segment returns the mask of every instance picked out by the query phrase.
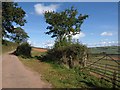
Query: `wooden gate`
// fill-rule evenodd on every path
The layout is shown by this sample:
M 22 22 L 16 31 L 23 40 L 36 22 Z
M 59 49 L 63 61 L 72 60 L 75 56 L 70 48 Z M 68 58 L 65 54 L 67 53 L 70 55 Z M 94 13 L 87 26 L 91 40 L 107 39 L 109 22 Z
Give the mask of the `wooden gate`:
M 108 54 L 102 53 L 104 54 L 92 54 L 91 57 L 87 62 L 87 66 L 84 68 L 88 68 L 86 69 L 90 70 L 90 72 L 97 74 L 99 77 L 104 79 L 112 83 L 114 89 L 115 87 L 120 88 L 120 60 L 119 55 L 116 55 L 116 56 L 112 54 Z

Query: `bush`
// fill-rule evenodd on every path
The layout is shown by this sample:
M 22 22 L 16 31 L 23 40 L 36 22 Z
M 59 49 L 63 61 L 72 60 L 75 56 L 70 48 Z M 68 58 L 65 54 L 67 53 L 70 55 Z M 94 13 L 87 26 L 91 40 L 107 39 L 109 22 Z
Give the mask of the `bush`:
M 54 45 L 54 48 L 65 47 L 63 46 L 68 46 L 72 43 L 70 42 L 68 42 L 66 38 L 62 38 L 64 39 L 61 41 L 56 41 Z
M 22 43 L 22 44 L 18 46 L 15 52 L 15 55 L 20 56 L 27 58 L 31 57 L 31 46 L 26 42 L 27 43 Z
M 44 56 L 48 59 L 51 60 L 60 64 L 62 64 L 70 68 L 72 68 L 77 66 L 80 67 L 78 66 L 83 67 L 84 67 L 87 59 L 88 59 L 87 54 L 88 50 L 86 46 L 81 44 L 75 43 L 77 44 L 70 44 L 66 46 L 62 46 L 60 47 L 54 48 L 48 51 L 47 56 Z

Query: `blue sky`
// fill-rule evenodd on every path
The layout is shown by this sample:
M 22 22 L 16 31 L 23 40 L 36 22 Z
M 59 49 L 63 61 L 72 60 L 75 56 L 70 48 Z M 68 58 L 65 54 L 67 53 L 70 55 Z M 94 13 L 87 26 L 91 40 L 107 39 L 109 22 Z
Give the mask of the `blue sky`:
M 50 36 L 45 34 L 46 30 L 47 32 L 46 26 L 47 28 L 48 24 L 46 24 L 43 12 L 46 10 L 53 10 L 57 12 L 59 12 L 71 7 L 71 6 L 75 6 L 73 7 L 78 10 L 79 14 L 87 14 L 90 16 L 84 22 L 81 28 L 82 31 L 80 35 L 78 35 L 74 36 L 75 39 L 79 39 L 80 42 L 89 46 L 97 46 L 112 45 L 118 43 L 118 3 L 114 2 L 105 2 L 101 3 L 95 2 L 97 3 L 89 2 L 91 3 L 83 2 L 66 2 L 68 3 L 62 2 L 54 2 L 56 3 L 50 2 L 51 3 L 47 2 L 19 2 L 18 4 L 24 9 L 26 13 L 26 17 L 27 23 L 22 28 L 27 32 L 30 37 L 28 41 L 34 46 L 39 47 L 43 47 L 52 46 L 54 42 L 55 38 L 51 38 Z

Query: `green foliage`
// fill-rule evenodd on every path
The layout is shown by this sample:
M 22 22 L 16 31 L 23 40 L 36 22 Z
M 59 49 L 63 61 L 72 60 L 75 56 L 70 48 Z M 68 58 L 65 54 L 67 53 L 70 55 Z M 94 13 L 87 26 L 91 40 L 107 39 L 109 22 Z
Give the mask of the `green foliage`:
M 46 28 L 50 30 L 49 31 L 45 33 L 49 35 L 52 34 L 51 38 L 52 36 L 52 38 L 55 37 L 57 38 L 55 39 L 59 42 L 63 41 L 67 36 L 67 41 L 69 42 L 71 41 L 71 37 L 72 35 L 76 35 L 76 34 L 80 33 L 81 29 L 80 28 L 85 19 L 89 16 L 88 15 L 84 15 L 80 14 L 77 18 L 78 11 L 77 13 L 77 10 L 72 7 L 70 8 L 72 9 L 67 9 L 63 11 L 58 13 L 59 12 L 48 12 L 50 11 L 45 12 L 45 16 L 46 22 L 47 23 L 51 26 L 49 26 Z
M 14 29 L 14 32 L 11 37 L 11 40 L 13 40 L 18 43 L 25 42 L 26 42 L 28 37 L 29 37 L 25 31 L 24 33 L 24 30 L 20 27 L 18 27 Z
M 17 25 L 24 26 L 24 25 L 26 22 L 25 18 L 24 18 L 26 13 L 25 12 L 21 7 L 18 7 L 18 4 L 13 2 L 2 2 L 2 38 L 12 38 L 13 41 L 17 41 L 18 43 L 18 39 L 20 41 L 22 40 L 17 38 L 19 37 L 15 37 L 19 35 L 20 37 L 24 39 L 25 38 L 29 38 L 25 36 L 27 35 L 26 34 L 24 30 L 18 27 L 19 28 L 14 28 L 13 22 L 14 23 Z M 22 36 L 21 33 L 16 33 L 19 32 L 22 31 Z M 24 32 L 24 36 L 23 34 Z
M 71 68 L 80 64 L 86 63 L 83 61 L 85 61 L 87 54 L 87 47 L 83 45 L 81 45 L 77 43 L 76 44 L 72 43 L 71 38 L 72 40 L 72 35 L 75 35 L 80 33 L 81 29 L 80 29 L 82 24 L 87 17 L 88 19 L 88 15 L 84 15 L 80 14 L 81 15 L 77 16 L 78 12 L 74 7 L 71 7 L 71 9 L 67 9 L 63 11 L 58 13 L 59 12 L 52 12 L 46 11 L 44 17 L 45 15 L 46 22 L 50 25 L 46 28 L 50 30 L 49 31 L 45 33 L 49 35 L 52 34 L 51 38 L 56 37 L 56 41 L 54 45 L 54 48 L 53 49 L 48 51 L 47 55 L 45 55 L 45 58 L 49 58 L 54 61 L 58 63 L 61 63 L 67 65 Z
M 92 76 L 87 72 L 79 72 L 80 78 L 81 76 L 80 82 L 82 82 L 86 84 L 88 86 L 94 88 L 94 87 L 99 88 L 109 88 L 107 87 L 112 88 L 112 84 L 108 82 L 101 78 L 99 78 Z
M 23 43 L 17 47 L 16 52 L 15 50 L 15 55 L 20 56 L 27 58 L 31 57 L 31 46 L 26 42 L 24 43 Z
M 55 41 L 54 48 L 65 47 L 63 46 L 68 46 L 72 43 L 71 42 L 67 42 L 67 39 L 65 38 L 64 37 L 62 41 Z
M 66 65 L 71 68 L 78 66 L 83 64 L 84 58 L 85 56 L 87 59 L 86 54 L 87 56 L 87 51 L 88 51 L 86 46 L 81 44 L 76 43 L 74 44 L 68 44 L 67 46 L 63 46 L 56 48 L 54 48 L 48 51 L 46 55 L 43 57 L 47 60 L 50 60 L 58 63 Z

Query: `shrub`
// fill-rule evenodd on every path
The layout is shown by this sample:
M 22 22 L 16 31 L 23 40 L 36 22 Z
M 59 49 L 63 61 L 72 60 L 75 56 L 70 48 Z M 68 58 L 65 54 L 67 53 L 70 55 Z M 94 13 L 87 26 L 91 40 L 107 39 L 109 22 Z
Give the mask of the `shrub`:
M 61 41 L 56 41 L 54 45 L 54 48 L 65 47 L 63 46 L 68 46 L 72 43 L 70 42 L 68 42 L 66 38 L 62 38 L 64 39 Z
M 24 43 L 22 43 L 22 44 L 18 46 L 15 52 L 16 55 L 19 56 L 26 57 L 27 58 L 31 57 L 31 46 L 26 42 Z
M 54 48 L 48 51 L 47 56 L 46 55 L 47 59 L 48 59 L 53 61 L 64 65 L 70 68 L 72 68 L 77 66 L 80 67 L 78 66 L 83 67 L 84 67 L 87 59 L 88 58 L 87 55 L 88 50 L 86 46 L 81 44 L 76 43 L 74 44 L 70 44 L 66 46 L 62 46 L 60 47 Z

